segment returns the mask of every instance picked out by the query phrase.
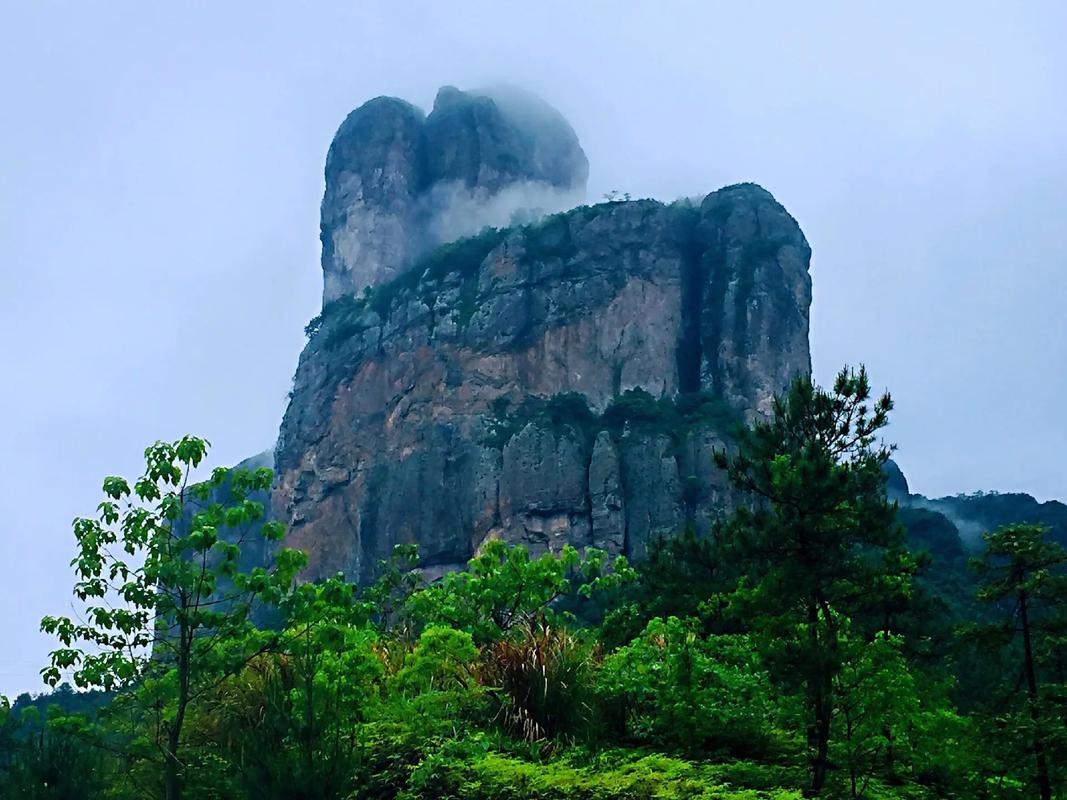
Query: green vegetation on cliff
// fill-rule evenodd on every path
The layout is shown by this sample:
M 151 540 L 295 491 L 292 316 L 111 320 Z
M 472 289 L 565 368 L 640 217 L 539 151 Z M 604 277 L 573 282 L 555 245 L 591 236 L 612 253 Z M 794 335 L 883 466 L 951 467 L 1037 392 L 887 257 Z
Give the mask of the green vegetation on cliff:
M 504 398 L 495 405 L 486 445 L 501 449 L 529 423 L 561 434 L 570 435 L 590 446 L 600 431 L 606 431 L 617 439 L 627 431 L 646 437 L 668 437 L 675 446 L 681 445 L 694 431 L 709 429 L 724 437 L 731 437 L 741 424 L 741 416 L 712 392 L 700 391 L 658 398 L 638 387 L 622 392 L 599 415 L 594 411 L 584 395 L 574 392 L 564 393 L 545 398 L 528 397 L 520 408 L 512 409 Z
M 482 265 L 491 252 L 506 240 L 515 244 L 515 257 L 524 265 L 542 269 L 557 262 L 564 265 L 577 253 L 571 231 L 572 222 L 587 223 L 609 210 L 613 203 L 601 203 L 551 215 L 531 223 L 502 228 L 486 228 L 477 234 L 438 246 L 415 261 L 413 265 L 396 277 L 364 290 L 361 296 L 343 295 L 326 303 L 320 312 L 305 327 L 305 335 L 325 349 L 334 349 L 363 331 L 388 321 L 404 301 L 416 300 L 432 312 L 441 313 L 440 298 L 448 296 L 450 301 L 443 311 L 453 315 L 460 330 L 466 327 L 477 307 Z M 636 205 L 648 208 L 661 206 L 657 201 L 632 201 Z
M 487 255 L 503 239 L 503 231 L 488 228 L 483 233 L 440 246 L 419 260 L 407 271 L 393 280 L 365 290 L 362 297 L 345 295 L 326 304 L 320 313 L 307 324 L 304 331 L 310 339 L 322 335 L 322 346 L 331 349 L 374 324 L 388 319 L 401 299 L 416 296 L 431 309 L 445 279 L 456 278 L 461 286 L 459 313 L 462 325 L 469 321 L 480 268 Z

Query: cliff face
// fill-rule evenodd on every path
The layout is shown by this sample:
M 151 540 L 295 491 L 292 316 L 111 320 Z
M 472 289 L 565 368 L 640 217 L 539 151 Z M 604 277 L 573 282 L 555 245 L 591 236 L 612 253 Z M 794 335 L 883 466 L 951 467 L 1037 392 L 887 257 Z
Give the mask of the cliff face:
M 771 399 L 795 374 L 808 372 L 809 248 L 798 226 L 767 191 L 747 183 L 709 194 L 702 203 L 612 202 L 556 215 L 538 224 L 489 231 L 430 251 L 362 297 L 342 295 L 311 323 L 277 446 L 273 514 L 289 525 L 288 544 L 310 552 L 309 578 L 339 572 L 364 580 L 399 542 L 417 542 L 426 565 L 443 569 L 462 565 L 489 536 L 526 544 L 534 551 L 557 548 L 564 542 L 640 557 L 651 538 L 675 533 L 688 522 L 700 529 L 732 502 L 722 477 L 713 469 L 711 451 L 725 442 L 735 421 L 768 411 Z M 485 184 L 498 167 L 472 169 L 468 153 L 444 157 L 461 173 Z M 398 111 L 399 134 L 373 138 L 403 149 L 411 116 Z

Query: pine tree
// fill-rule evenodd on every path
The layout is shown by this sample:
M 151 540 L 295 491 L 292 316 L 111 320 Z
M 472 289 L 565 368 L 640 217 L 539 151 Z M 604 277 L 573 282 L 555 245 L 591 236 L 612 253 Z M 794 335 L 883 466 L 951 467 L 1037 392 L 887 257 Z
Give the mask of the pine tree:
M 1022 675 L 1026 688 L 1026 713 L 1029 718 L 1029 745 L 1033 753 L 1036 781 L 1042 800 L 1050 800 L 1053 796 L 1049 764 L 1049 735 L 1044 729 L 1042 717 L 1043 693 L 1038 671 L 1038 653 L 1048 651 L 1055 641 L 1048 634 L 1054 634 L 1059 622 L 1056 612 L 1064 607 L 1064 580 L 1062 573 L 1067 563 L 1067 550 L 1047 538 L 1048 529 L 1040 525 L 1018 524 L 1005 526 L 985 535 L 986 551 L 975 567 L 982 579 L 978 599 L 1006 610 L 1005 619 L 995 627 L 1007 630 L 1009 642 L 1018 634 L 1021 638 Z
M 715 459 L 734 484 L 753 499 L 752 505 L 739 510 L 732 523 L 739 553 L 749 566 L 736 603 L 755 630 L 765 635 L 775 672 L 785 681 L 803 685 L 811 776 L 808 795 L 819 795 L 826 781 L 834 704 L 834 680 L 842 665 L 842 622 L 865 602 L 872 587 L 896 584 L 905 593 L 911 576 L 894 571 L 907 560 L 896 557 L 903 549 L 903 532 L 895 520 L 895 506 L 886 500 L 883 469 L 892 449 L 875 440 L 893 405 L 888 392 L 874 401 L 865 369 L 857 371 L 841 370 L 830 392 L 816 386 L 806 377 L 797 378 L 784 396 L 775 399 L 772 417 L 741 432 L 736 453 L 718 452 Z

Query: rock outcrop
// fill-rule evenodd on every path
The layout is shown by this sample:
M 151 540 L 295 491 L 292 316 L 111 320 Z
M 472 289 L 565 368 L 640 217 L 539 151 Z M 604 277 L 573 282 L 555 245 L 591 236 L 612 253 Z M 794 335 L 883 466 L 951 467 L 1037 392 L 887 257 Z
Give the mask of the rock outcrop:
M 322 266 L 324 271 L 324 303 L 360 292 L 403 273 L 419 255 L 438 245 L 489 226 L 507 224 L 514 213 L 528 210 L 551 212 L 572 206 L 583 197 L 589 165 L 572 129 L 556 111 L 536 97 L 511 88 L 467 93 L 448 86 L 440 90 L 430 116 L 403 100 L 380 96 L 350 113 L 335 135 L 326 159 L 326 188 L 321 209 Z
M 713 468 L 711 452 L 727 443 L 734 423 L 768 411 L 773 394 L 810 367 L 808 346 L 809 248 L 798 225 L 767 191 L 750 183 L 715 191 L 699 203 L 611 202 L 552 216 L 541 222 L 489 231 L 417 254 L 414 238 L 392 263 L 366 250 L 323 249 L 328 283 L 333 269 L 363 276 L 342 280 L 326 293 L 338 297 L 311 323 L 276 450 L 272 513 L 289 526 L 288 544 L 309 551 L 311 579 L 339 571 L 366 580 L 396 543 L 417 543 L 426 566 L 441 570 L 459 567 L 490 537 L 525 543 L 536 553 L 570 543 L 640 557 L 653 537 L 673 534 L 688 524 L 702 530 L 733 501 L 723 477 Z M 563 182 L 585 163 L 574 150 L 493 138 L 502 152 L 467 147 L 469 130 L 484 130 L 498 107 L 443 91 L 429 120 L 398 101 L 371 101 L 383 107 L 361 135 L 361 116 L 349 117 L 332 150 L 323 220 L 338 201 L 337 160 L 359 165 L 360 180 L 378 175 L 384 208 L 371 207 L 369 191 L 351 196 L 345 231 L 355 230 L 352 219 L 395 220 L 400 231 L 414 206 L 408 203 L 409 171 L 380 165 L 412 164 L 416 130 L 434 144 L 428 174 L 494 192 L 520 175 Z M 357 135 L 368 137 L 375 157 L 359 152 Z M 372 289 L 358 298 L 348 290 L 362 281 Z M 440 131 L 454 125 L 456 145 Z
M 584 188 L 587 161 L 570 126 L 547 105 L 514 92 L 464 93 L 446 87 L 428 117 L 402 100 L 378 97 L 348 116 L 329 150 L 322 220 L 326 304 L 311 324 L 273 456 L 275 479 L 268 513 L 287 526 L 286 544 L 309 553 L 308 580 L 343 572 L 353 580 L 368 581 L 396 544 L 415 543 L 430 575 L 463 566 L 490 537 L 527 545 L 535 554 L 573 544 L 640 559 L 653 539 L 690 527 L 704 532 L 736 499 L 712 459 L 713 450 L 729 445 L 737 423 L 768 413 L 773 395 L 798 374 L 808 374 L 809 247 L 797 223 L 767 191 L 751 183 L 725 187 L 698 202 L 614 201 L 545 216 L 540 213 Z M 267 561 L 271 553 L 256 550 L 247 559 Z

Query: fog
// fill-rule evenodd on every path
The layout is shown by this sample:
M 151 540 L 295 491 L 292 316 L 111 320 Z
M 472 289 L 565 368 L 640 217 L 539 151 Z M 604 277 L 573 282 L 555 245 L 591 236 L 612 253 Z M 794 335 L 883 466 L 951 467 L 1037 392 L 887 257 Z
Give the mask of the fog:
M 529 4 L 457 3 L 6 3 L 0 10 L 0 361 L 4 445 L 0 459 L 0 639 L 0 693 L 41 689 L 37 673 L 54 643 L 36 631 L 41 615 L 70 612 L 72 517 L 94 512 L 104 475 L 136 473 L 142 449 L 153 440 L 194 432 L 213 441 L 212 463 L 232 463 L 273 443 L 307 323 L 321 305 L 318 220 L 326 149 L 346 113 L 373 96 L 391 93 L 427 109 L 444 83 L 467 89 L 505 82 L 537 92 L 571 122 L 590 161 L 589 199 L 614 190 L 668 200 L 751 179 L 765 186 L 796 217 L 813 248 L 812 352 L 816 378 L 826 383 L 844 363 L 865 363 L 877 386 L 891 388 L 897 403 L 889 433 L 913 491 L 932 496 L 984 489 L 1027 491 L 1042 499 L 1067 497 L 1065 390 L 1067 115 L 1065 94 L 1067 6 L 1061 3 L 823 4 L 567 3 L 546 0 Z
M 563 190 L 542 182 L 530 181 L 512 183 L 491 194 L 482 189 L 473 189 L 456 180 L 432 186 L 426 199 L 429 208 L 428 235 L 434 245 L 477 233 L 487 227 L 500 227 L 516 224 L 531 224 L 549 214 L 572 208 L 584 202 L 586 198 L 585 190 Z

